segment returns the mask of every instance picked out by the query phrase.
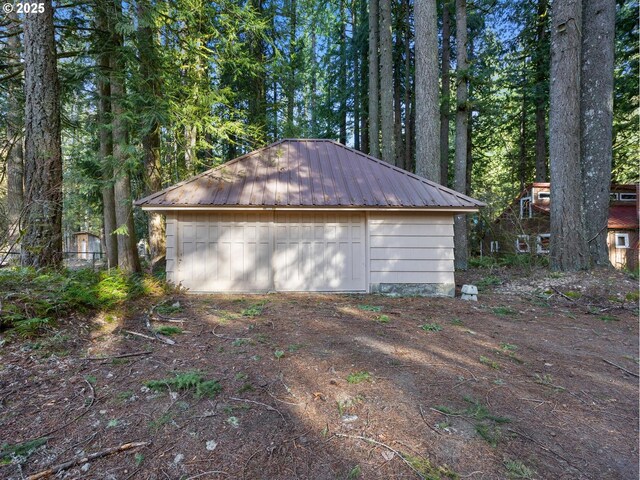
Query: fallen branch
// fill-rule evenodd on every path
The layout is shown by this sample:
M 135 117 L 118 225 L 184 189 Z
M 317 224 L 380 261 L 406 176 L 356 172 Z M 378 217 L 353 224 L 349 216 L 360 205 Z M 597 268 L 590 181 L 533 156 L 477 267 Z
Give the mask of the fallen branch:
M 56 474 L 61 471 L 68 469 L 82 463 L 86 463 L 92 460 L 131 449 L 141 447 L 148 446 L 151 442 L 131 442 L 116 447 L 112 447 L 86 456 L 81 458 L 77 458 L 54 466 L 48 469 L 27 477 L 27 480 L 36 480 Z
M 152 306 L 148 313 L 145 317 L 145 323 L 147 330 L 153 334 L 156 339 L 164 343 L 171 345 L 175 345 L 176 343 L 175 341 L 169 338 L 158 333 L 152 326 L 150 322 L 151 314 L 152 316 L 155 306 Z
M 222 339 L 231 341 L 242 340 L 250 340 L 250 338 L 246 337 L 230 337 L 216 333 L 215 330 L 216 327 L 214 327 L 212 331 L 212 334 L 217 337 Z
M 264 403 L 251 400 L 233 397 L 229 397 L 230 400 L 249 403 L 257 404 L 258 405 L 263 406 L 268 410 L 277 412 L 286 423 L 286 420 L 283 414 L 277 409 L 269 405 Z
M 628 370 L 621 366 L 614 363 L 603 358 L 602 359 L 603 361 L 608 364 L 616 367 L 620 369 L 628 374 L 633 376 L 637 378 L 640 378 L 640 376 L 639 375 Z
M 148 351 L 144 351 L 128 353 L 119 355 L 103 357 L 86 357 L 87 360 L 107 360 L 124 358 L 144 355 L 153 353 L 153 351 L 149 350 Z M 132 333 L 134 332 L 130 332 L 126 331 L 128 333 Z
M 213 471 L 209 471 L 194 475 L 187 478 L 186 480 L 194 480 L 203 476 L 213 474 L 219 474 L 228 475 L 228 473 L 224 471 L 216 470 L 211 470 Z
M 388 445 L 370 438 L 362 436 L 350 435 L 338 433 L 333 434 L 338 437 L 357 439 L 372 443 L 385 448 L 397 455 L 401 459 L 419 478 L 424 479 L 425 477 L 408 461 L 405 458 L 401 453 Z
M 524 438 L 528 440 L 537 445 L 544 450 L 556 456 L 565 462 L 570 466 L 574 468 L 580 472 L 583 472 L 579 468 L 572 464 L 570 461 L 560 454 L 546 446 L 540 442 L 518 431 L 508 428 L 507 430 Z
M 151 340 L 155 340 L 155 338 L 144 334 L 128 330 L 123 330 L 123 332 L 133 335 L 137 336 Z
M 560 291 L 556 288 L 552 286 L 551 289 L 564 298 L 568 300 L 573 303 L 575 303 L 575 300 L 569 297 Z
M 419 407 L 419 411 L 422 418 L 425 424 L 433 431 L 439 435 L 442 433 L 428 423 L 425 417 L 422 406 L 420 404 Z

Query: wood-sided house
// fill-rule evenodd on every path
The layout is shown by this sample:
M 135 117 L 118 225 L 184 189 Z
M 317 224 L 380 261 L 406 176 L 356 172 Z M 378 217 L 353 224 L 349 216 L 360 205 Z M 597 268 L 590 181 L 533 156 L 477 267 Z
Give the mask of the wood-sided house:
M 550 183 L 533 183 L 526 186 L 505 211 L 496 219 L 491 230 L 483 242 L 483 251 L 493 253 L 532 253 L 545 255 L 549 253 L 550 229 Z M 608 232 L 609 258 L 614 268 L 625 268 L 633 270 L 638 269 L 638 243 L 639 239 L 638 204 L 638 184 L 611 184 L 611 200 L 609 209 Z
M 477 211 L 483 203 L 331 140 L 289 140 L 276 142 L 135 202 L 143 209 L 161 212 L 166 216 L 167 260 L 167 279 L 194 292 L 263 292 L 268 291 L 369 292 L 428 295 L 454 295 L 453 219 L 455 214 Z

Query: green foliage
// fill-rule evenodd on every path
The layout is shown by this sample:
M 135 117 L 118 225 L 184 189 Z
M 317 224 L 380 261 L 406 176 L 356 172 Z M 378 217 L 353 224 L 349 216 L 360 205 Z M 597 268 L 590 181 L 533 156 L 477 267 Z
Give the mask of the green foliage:
M 348 375 L 347 378 L 347 382 L 350 384 L 356 384 L 360 383 L 364 381 L 371 381 L 372 376 L 369 372 L 365 371 L 360 371 Z
M 21 462 L 28 458 L 36 449 L 47 443 L 49 437 L 43 437 L 21 443 L 11 445 L 4 442 L 0 448 L 0 465 L 10 463 L 13 458 L 18 458 L 22 459 Z
M 160 334 L 169 336 L 174 335 L 181 334 L 184 332 L 181 328 L 173 326 L 162 326 L 158 328 L 157 327 L 156 332 Z
M 488 366 L 493 369 L 500 370 L 500 364 L 484 356 L 480 356 L 479 359 L 480 363 L 481 363 Z
M 380 312 L 382 311 L 382 307 L 381 306 L 365 305 L 358 305 L 358 309 L 365 311 L 374 312 Z
M 161 282 L 153 277 L 142 275 L 127 275 L 114 268 L 109 272 L 95 272 L 89 269 L 71 270 L 37 270 L 30 268 L 8 268 L 0 270 L 0 299 L 4 307 L 0 311 L 0 330 L 13 329 L 18 334 L 24 336 L 33 336 L 41 333 L 48 327 L 55 325 L 56 320 L 76 312 L 85 313 L 95 309 L 110 310 L 127 301 L 146 295 L 163 293 L 167 287 Z
M 362 473 L 361 468 L 359 465 L 354 466 L 349 472 L 347 476 L 347 480 L 354 480 L 360 478 L 360 477 Z
M 433 465 L 433 463 L 426 458 L 405 453 L 401 453 L 402 457 L 415 469 L 421 477 L 427 480 L 445 480 L 443 479 L 457 480 L 461 477 L 447 466 L 441 466 Z
M 619 318 L 616 317 L 612 315 L 602 315 L 598 318 L 601 320 L 606 323 L 614 322 L 615 321 L 619 321 Z
M 156 312 L 162 315 L 169 315 L 183 311 L 180 304 L 174 306 L 175 302 L 168 300 L 161 303 L 154 308 Z
M 279 360 L 280 359 L 285 355 L 285 352 L 282 350 L 275 350 L 274 353 L 275 358 Z
M 267 302 L 263 301 L 252 305 L 246 309 L 242 310 L 241 315 L 245 317 L 249 317 L 252 318 L 261 315 L 263 311 L 264 307 Z
M 426 323 L 422 325 L 421 324 L 420 328 L 425 331 L 432 332 L 436 332 L 440 331 L 444 328 L 443 327 L 437 323 Z
M 508 479 L 530 479 L 534 478 L 535 472 L 520 461 L 515 459 L 509 459 L 504 462 L 504 465 L 508 473 Z
M 390 322 L 390 317 L 387 315 L 381 314 L 383 315 L 380 315 L 374 320 L 379 323 L 386 324 Z
M 222 388 L 220 384 L 217 380 L 206 380 L 203 374 L 197 371 L 188 371 L 190 372 L 177 373 L 174 378 L 169 378 L 158 380 L 153 380 L 145 382 L 145 386 L 153 390 L 160 391 L 164 390 L 181 391 L 193 391 L 196 398 L 208 397 L 213 398 L 220 392 Z
M 494 307 L 493 306 L 492 311 L 495 315 L 502 316 L 513 316 L 518 314 L 518 312 L 514 310 L 509 307 L 501 306 L 497 306 L 499 307 Z

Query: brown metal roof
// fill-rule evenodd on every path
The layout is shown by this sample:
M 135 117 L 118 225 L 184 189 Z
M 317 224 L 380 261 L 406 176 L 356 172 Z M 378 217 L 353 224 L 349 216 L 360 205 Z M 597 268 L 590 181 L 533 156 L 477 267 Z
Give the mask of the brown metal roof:
M 146 209 L 216 207 L 306 207 L 337 208 L 342 207 L 383 208 L 424 208 L 475 209 L 486 204 L 350 148 L 331 140 L 286 139 L 245 155 L 208 171 L 139 200 L 135 204 Z

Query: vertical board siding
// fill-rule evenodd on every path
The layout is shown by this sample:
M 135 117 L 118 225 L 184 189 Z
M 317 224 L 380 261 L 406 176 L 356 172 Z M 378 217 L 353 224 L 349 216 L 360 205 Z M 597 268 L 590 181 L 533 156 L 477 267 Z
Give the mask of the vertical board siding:
M 171 283 L 176 283 L 175 268 L 177 256 L 177 215 L 173 213 L 167 213 L 166 216 L 166 280 Z
M 342 213 L 332 212 L 311 214 L 305 213 L 276 213 L 274 264 L 274 283 L 277 291 L 366 291 L 365 270 L 364 215 L 360 213 Z
M 407 283 L 454 284 L 453 215 L 449 214 L 423 213 L 384 213 L 372 212 L 369 216 L 369 226 L 370 283 Z

